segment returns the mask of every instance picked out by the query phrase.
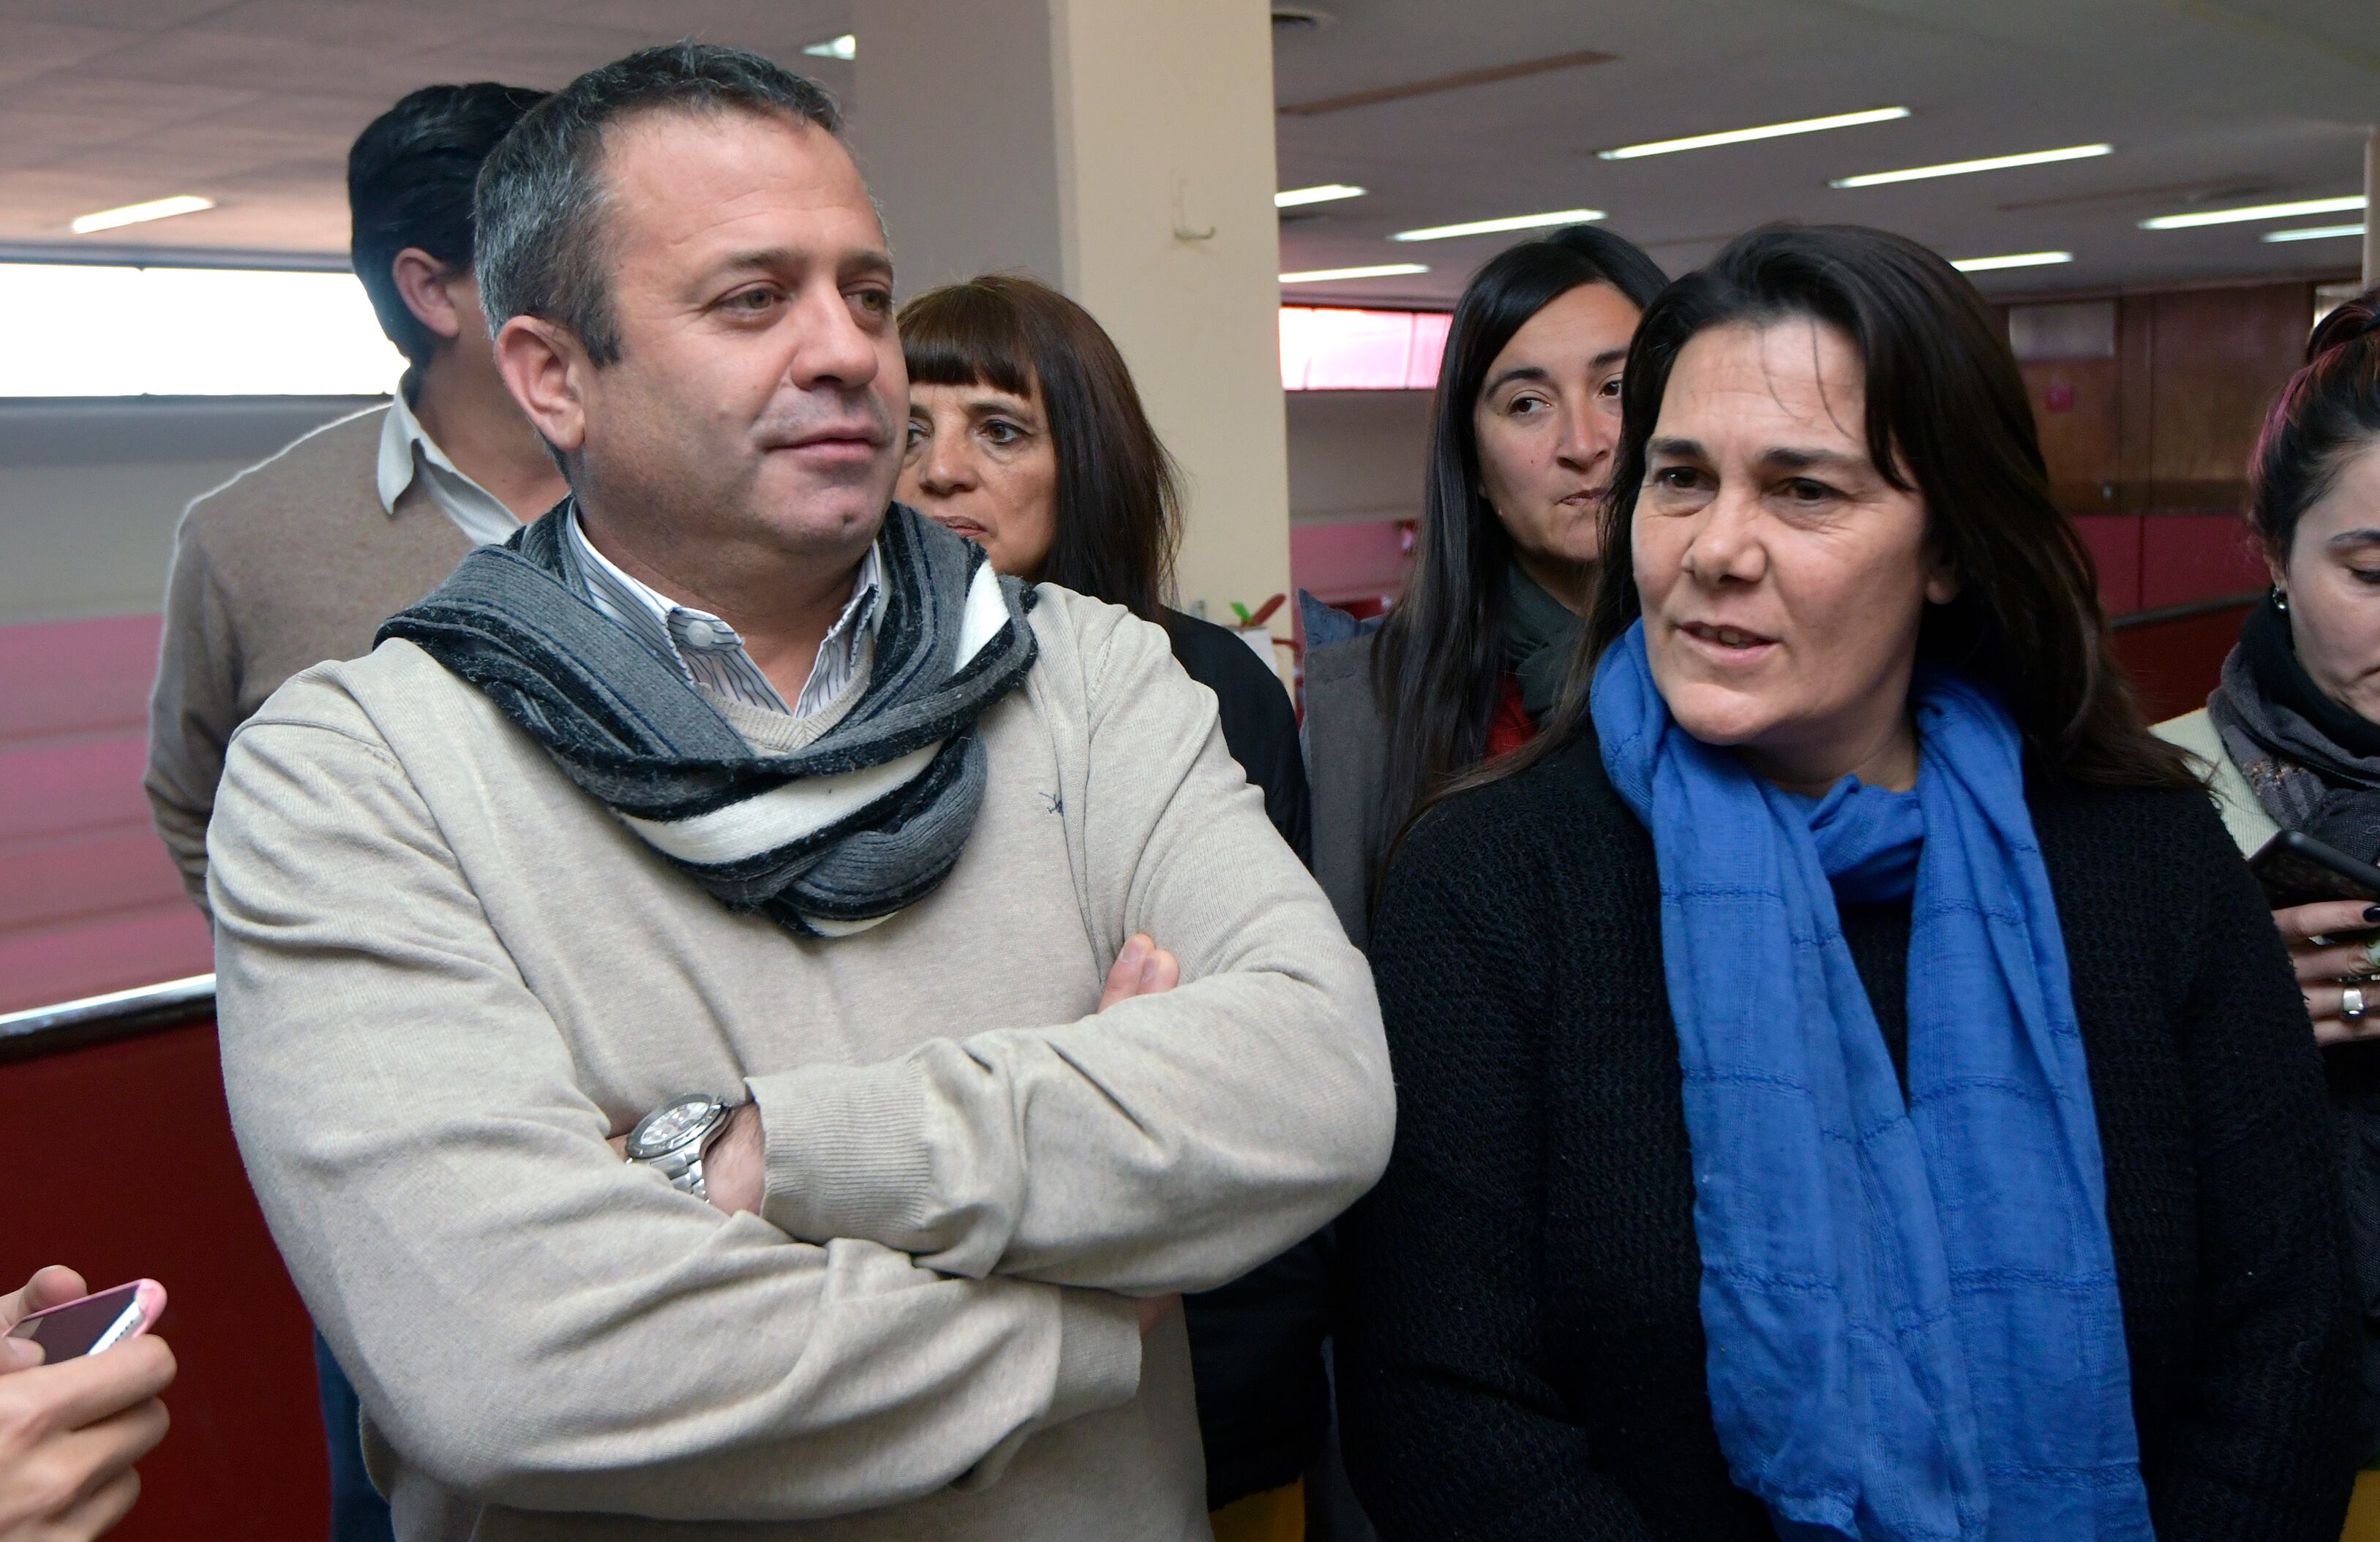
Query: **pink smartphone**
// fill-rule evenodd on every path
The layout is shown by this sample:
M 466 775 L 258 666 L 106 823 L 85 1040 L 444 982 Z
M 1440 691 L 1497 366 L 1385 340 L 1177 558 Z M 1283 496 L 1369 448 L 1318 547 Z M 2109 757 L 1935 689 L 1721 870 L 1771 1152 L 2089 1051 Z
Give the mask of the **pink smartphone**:
M 147 1331 L 164 1309 L 166 1293 L 156 1281 L 142 1279 L 27 1316 L 8 1330 L 8 1337 L 32 1340 L 42 1346 L 47 1366 L 105 1350 Z

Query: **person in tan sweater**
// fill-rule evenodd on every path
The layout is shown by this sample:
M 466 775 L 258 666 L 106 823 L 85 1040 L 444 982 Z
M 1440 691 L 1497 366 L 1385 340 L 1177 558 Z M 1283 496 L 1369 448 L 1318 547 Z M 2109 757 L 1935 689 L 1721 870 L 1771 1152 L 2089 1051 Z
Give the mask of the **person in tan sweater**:
M 432 589 L 476 543 L 502 540 L 561 497 L 565 486 L 497 373 L 473 275 L 471 193 L 480 162 L 542 92 L 488 82 L 421 87 L 367 126 L 351 149 L 348 165 L 353 266 L 384 330 L 410 365 L 392 403 L 325 425 L 192 504 L 177 528 L 152 704 L 147 788 L 156 826 L 193 900 L 206 909 L 207 832 L 231 735 L 288 678 L 314 662 L 367 653 L 382 621 Z M 332 1468 L 332 1542 L 386 1542 L 387 1510 L 363 1473 L 354 1390 L 318 1336 L 316 1360 Z
M 626 1537 L 892 1539 L 1208 1537 L 1188 1354 L 1174 1296 L 1231 1280 L 1327 1222 L 1378 1178 L 1393 1132 L 1393 1090 L 1367 969 L 1223 745 L 1213 697 L 1179 671 L 1164 633 L 1113 605 L 997 576 L 978 551 L 890 500 L 906 393 L 883 233 L 822 92 L 755 55 L 684 42 L 592 70 L 525 117 L 480 178 L 479 270 L 507 384 L 569 473 L 572 499 L 393 619 L 370 656 L 301 672 L 235 738 L 210 840 L 225 1082 L 247 1170 L 300 1291 L 361 1392 L 368 1455 L 404 1542 Z
M 393 402 L 325 425 L 192 503 L 177 526 L 152 709 L 147 788 L 156 825 L 194 901 L 205 907 L 206 832 L 229 737 L 285 679 L 314 662 L 369 652 L 379 624 L 433 588 L 476 543 L 501 540 L 561 498 L 565 486 L 506 392 L 495 366 L 472 273 L 470 198 L 479 162 L 542 92 L 492 83 L 422 87 L 366 127 L 348 157 L 354 265 L 385 332 L 409 362 Z

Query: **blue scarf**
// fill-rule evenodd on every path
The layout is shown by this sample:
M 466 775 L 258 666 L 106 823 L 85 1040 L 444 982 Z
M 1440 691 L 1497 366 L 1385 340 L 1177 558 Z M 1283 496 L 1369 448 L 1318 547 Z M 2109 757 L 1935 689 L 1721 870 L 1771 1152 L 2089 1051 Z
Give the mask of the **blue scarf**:
M 2058 916 L 2023 795 L 2021 735 L 2001 705 L 1970 684 L 1922 668 L 1911 694 L 1921 753 L 1915 790 L 1899 795 L 1846 779 L 1817 801 L 1782 792 L 1675 725 L 1652 680 L 1640 623 L 1606 652 L 1594 679 L 1591 708 L 1610 782 L 1652 835 L 1658 867 L 1667 990 L 1679 1038 L 1702 1270 L 1699 1302 L 1716 1429 L 1735 1482 L 1765 1501 L 1781 1536 L 1927 1542 L 2154 1542 L 2139 1463 L 2097 1131 Z M 1912 897 L 1906 1100 L 1839 923 L 1837 899 L 1856 903 Z

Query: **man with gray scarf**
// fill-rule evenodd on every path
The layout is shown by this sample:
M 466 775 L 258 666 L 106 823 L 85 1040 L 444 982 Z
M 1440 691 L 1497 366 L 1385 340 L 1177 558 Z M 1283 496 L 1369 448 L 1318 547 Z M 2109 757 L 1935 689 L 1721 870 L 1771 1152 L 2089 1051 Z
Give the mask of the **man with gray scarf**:
M 756 55 L 680 43 L 593 70 L 539 107 L 492 157 L 480 185 L 478 271 L 506 384 L 565 467 L 573 499 L 391 622 L 368 659 L 310 669 L 274 696 L 235 741 L 210 843 L 225 1075 L 243 1154 L 294 1278 L 361 1393 L 368 1455 L 406 1540 L 631 1536 L 653 1521 L 709 1523 L 739 1537 L 1204 1537 L 1207 1526 L 1186 1347 L 1171 1296 L 1223 1282 L 1312 1232 L 1371 1184 L 1387 1158 L 1393 1101 L 1369 975 L 1221 744 L 1212 700 L 1172 665 L 1164 634 L 1108 605 L 996 577 L 978 552 L 889 501 L 906 397 L 884 236 L 822 93 Z

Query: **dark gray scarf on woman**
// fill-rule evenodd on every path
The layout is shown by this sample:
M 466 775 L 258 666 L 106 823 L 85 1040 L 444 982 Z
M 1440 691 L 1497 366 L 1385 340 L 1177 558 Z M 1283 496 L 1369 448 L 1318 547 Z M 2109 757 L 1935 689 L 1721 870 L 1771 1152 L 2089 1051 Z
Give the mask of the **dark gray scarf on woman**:
M 1540 727 L 1558 700 L 1585 624 L 1513 562 L 1507 566 L 1503 626 L 1504 660 L 1520 686 L 1523 708 L 1533 723 Z
M 2362 860 L 2380 859 L 2380 728 L 2336 702 L 2314 685 L 2296 655 L 2287 614 L 2271 597 L 2252 611 L 2223 669 L 2220 685 L 2209 700 L 2209 713 L 2228 750 L 2267 813 L 2282 827 L 2298 830 Z
M 981 550 L 895 504 L 879 538 L 886 590 L 869 672 L 858 700 L 808 747 L 787 756 L 757 754 L 682 673 L 589 602 L 577 556 L 563 527 L 574 509 L 568 500 L 500 546 L 476 548 L 435 592 L 383 625 L 379 637 L 405 638 L 486 693 L 504 715 L 539 740 L 570 779 L 731 909 L 759 912 L 801 935 L 841 936 L 882 920 L 929 893 L 953 868 L 978 816 L 988 771 L 977 720 L 1023 681 L 1036 656 L 1026 589 L 991 571 Z

